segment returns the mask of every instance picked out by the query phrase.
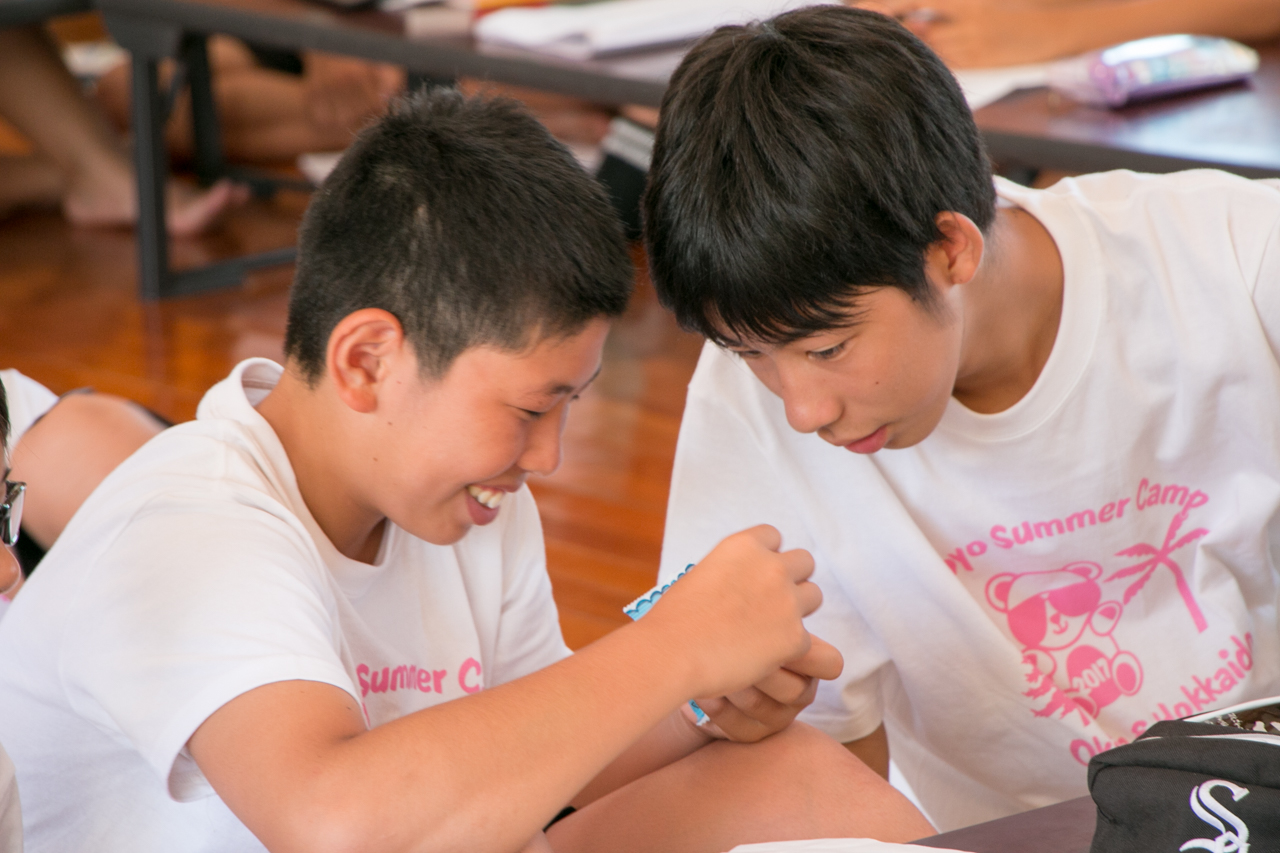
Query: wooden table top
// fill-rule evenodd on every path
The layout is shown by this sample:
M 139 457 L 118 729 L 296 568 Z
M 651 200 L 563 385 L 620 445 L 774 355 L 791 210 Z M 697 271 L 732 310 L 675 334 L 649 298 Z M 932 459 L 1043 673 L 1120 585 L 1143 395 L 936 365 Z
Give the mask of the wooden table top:
M 1280 177 L 1280 41 L 1257 46 L 1263 63 L 1251 82 L 1159 100 L 1118 110 L 1079 105 L 1044 88 L 1020 91 L 976 112 L 975 116 L 996 161 L 1085 172 L 1123 167 L 1141 171 L 1162 172 L 1210 166 L 1250 177 Z
M 0 0 L 0 27 L 21 26 L 41 23 L 52 17 L 89 11 L 91 7 L 90 0 Z
M 919 846 L 946 848 L 977 853 L 1088 853 L 1092 842 L 1097 813 L 1095 804 L 1089 796 L 941 834 L 914 843 Z
M 348 11 L 306 0 L 96 0 L 96 5 L 107 14 L 141 18 L 173 24 L 192 32 L 227 34 L 262 44 L 291 50 L 316 49 L 398 64 L 427 76 L 447 79 L 473 77 L 557 92 L 607 104 L 634 104 L 657 106 L 683 51 L 678 49 L 631 55 L 604 60 L 576 61 L 478 44 L 470 35 L 450 34 L 411 37 L 406 34 L 405 15 L 366 10 Z
M 1260 46 L 1264 65 L 1251 83 L 1114 110 L 1080 106 L 1043 88 L 1017 92 L 975 113 L 994 159 L 1005 164 L 1084 171 L 1124 168 L 1158 172 L 1209 166 L 1253 177 L 1280 176 L 1280 43 Z M 344 11 L 310 0 L 96 0 L 105 12 L 168 21 L 190 31 L 227 34 L 283 48 L 326 50 L 401 64 L 421 73 L 439 78 L 476 77 L 563 93 L 603 103 L 658 106 L 668 78 L 680 59 L 682 48 L 588 61 L 574 61 L 483 45 L 462 33 L 409 38 L 403 15 L 368 11 Z

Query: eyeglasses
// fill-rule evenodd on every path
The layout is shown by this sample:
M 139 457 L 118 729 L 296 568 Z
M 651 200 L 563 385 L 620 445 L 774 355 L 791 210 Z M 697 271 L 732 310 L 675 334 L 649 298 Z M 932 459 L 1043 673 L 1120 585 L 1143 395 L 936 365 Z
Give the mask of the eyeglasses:
M 4 482 L 5 489 L 4 502 L 0 507 L 0 540 L 4 545 L 11 546 L 15 545 L 18 540 L 25 496 L 26 482 L 11 481 L 6 478 Z

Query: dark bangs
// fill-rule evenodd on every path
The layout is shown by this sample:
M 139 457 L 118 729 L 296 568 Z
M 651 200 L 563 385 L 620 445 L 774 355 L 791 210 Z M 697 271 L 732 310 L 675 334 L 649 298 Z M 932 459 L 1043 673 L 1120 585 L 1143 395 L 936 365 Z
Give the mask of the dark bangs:
M 799 10 L 762 23 L 720 29 L 695 46 L 674 75 L 664 100 L 644 204 L 646 244 L 655 288 L 682 325 L 723 344 L 727 334 L 780 343 L 846 324 L 860 294 L 873 287 L 896 286 L 927 307 L 934 301 L 924 275 L 924 252 L 940 237 L 935 217 L 944 210 L 963 213 L 984 231 L 993 220 L 995 199 L 989 164 L 965 100 L 949 70 L 923 44 L 892 19 L 862 10 L 827 5 Z

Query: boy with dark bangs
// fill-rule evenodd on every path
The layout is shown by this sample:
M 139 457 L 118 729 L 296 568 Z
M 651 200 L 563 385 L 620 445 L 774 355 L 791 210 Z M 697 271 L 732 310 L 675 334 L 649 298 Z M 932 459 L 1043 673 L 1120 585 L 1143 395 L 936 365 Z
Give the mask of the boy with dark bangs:
M 973 119 L 950 72 L 924 45 L 888 16 L 829 5 L 798 11 L 761 24 L 721 29 L 694 48 L 677 71 L 664 101 L 644 208 L 652 278 L 681 323 L 709 338 L 690 388 L 675 464 L 664 545 L 663 578 L 704 554 L 719 537 L 748 523 L 776 524 L 787 546 L 811 550 L 826 604 L 807 624 L 842 650 L 846 668 L 803 715 L 887 774 L 890 753 L 940 830 L 1084 795 L 1089 757 L 1137 736 L 1155 721 L 1280 692 L 1280 427 L 1280 193 L 1276 185 L 1204 170 L 1156 177 L 1119 171 L 1067 180 L 1044 192 L 993 179 Z
M 438 91 L 409 98 L 361 136 L 316 195 L 302 225 L 283 365 L 250 358 L 204 397 L 196 421 L 164 431 L 125 462 L 88 498 L 0 624 L 0 738 L 14 759 L 31 853 L 229 851 L 722 851 L 740 842 L 821 835 L 869 835 L 904 841 L 931 832 L 914 808 L 829 738 L 791 719 L 812 698 L 815 679 L 839 673 L 839 654 L 806 632 L 801 621 L 821 600 L 803 551 L 778 552 L 777 532 L 763 525 L 730 537 L 639 621 L 570 656 L 561 638 L 528 477 L 556 469 L 566 410 L 598 372 L 607 326 L 626 306 L 634 270 L 603 191 L 535 120 L 513 105 Z M 680 709 L 698 696 L 715 724 L 697 728 Z M 542 832 L 567 803 L 579 809 Z

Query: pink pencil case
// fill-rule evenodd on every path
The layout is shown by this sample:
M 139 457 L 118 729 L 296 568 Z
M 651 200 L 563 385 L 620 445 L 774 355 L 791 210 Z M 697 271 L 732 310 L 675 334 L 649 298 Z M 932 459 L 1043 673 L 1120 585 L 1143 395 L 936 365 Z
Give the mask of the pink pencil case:
M 1229 39 L 1180 34 L 1152 37 L 1124 43 L 1051 64 L 1049 71 L 1049 86 L 1077 101 L 1098 106 L 1119 107 L 1135 102 L 1188 91 L 1247 80 L 1258 68 L 1260 60 L 1256 51 Z

